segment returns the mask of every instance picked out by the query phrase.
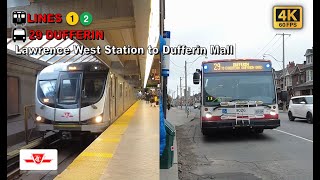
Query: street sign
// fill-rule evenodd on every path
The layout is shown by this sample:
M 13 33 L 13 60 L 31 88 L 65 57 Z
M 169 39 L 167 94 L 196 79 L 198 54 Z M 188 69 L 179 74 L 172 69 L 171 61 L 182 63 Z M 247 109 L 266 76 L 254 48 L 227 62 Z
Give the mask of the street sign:
M 163 55 L 161 51 L 161 56 L 163 57 L 161 65 L 162 65 L 162 69 L 161 74 L 163 76 L 169 76 L 169 71 L 170 59 L 170 55 Z M 164 31 L 163 35 L 164 41 L 165 39 L 165 45 L 170 46 L 170 31 Z M 162 45 L 163 46 L 164 44 Z M 161 48 L 162 49 L 162 46 Z

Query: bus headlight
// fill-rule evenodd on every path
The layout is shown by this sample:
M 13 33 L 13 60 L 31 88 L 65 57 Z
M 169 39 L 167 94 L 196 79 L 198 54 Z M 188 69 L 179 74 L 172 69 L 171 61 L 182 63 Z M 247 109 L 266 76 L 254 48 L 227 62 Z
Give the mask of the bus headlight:
M 210 118 L 212 117 L 212 114 L 210 113 L 206 113 L 205 117 L 209 119 Z
M 95 118 L 95 122 L 98 123 L 102 122 L 102 116 L 100 115 Z
M 276 116 L 276 112 L 272 110 L 270 111 L 270 115 L 274 116 L 275 114 Z
M 36 118 L 36 122 L 37 120 L 38 122 L 42 120 L 41 116 L 37 116 Z

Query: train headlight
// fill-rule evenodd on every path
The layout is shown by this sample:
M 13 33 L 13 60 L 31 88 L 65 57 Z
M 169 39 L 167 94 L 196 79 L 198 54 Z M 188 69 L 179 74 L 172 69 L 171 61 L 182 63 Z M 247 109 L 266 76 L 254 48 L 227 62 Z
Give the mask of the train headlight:
M 36 119 L 36 121 L 41 121 L 42 120 L 41 116 L 37 116 Z
M 212 115 L 211 113 L 207 113 L 206 112 L 205 117 L 209 119 L 210 117 L 211 119 Z
M 48 103 L 49 101 L 49 99 L 48 98 L 44 98 L 43 101 L 44 103 Z
M 98 123 L 102 122 L 102 116 L 100 115 L 95 118 L 95 122 Z

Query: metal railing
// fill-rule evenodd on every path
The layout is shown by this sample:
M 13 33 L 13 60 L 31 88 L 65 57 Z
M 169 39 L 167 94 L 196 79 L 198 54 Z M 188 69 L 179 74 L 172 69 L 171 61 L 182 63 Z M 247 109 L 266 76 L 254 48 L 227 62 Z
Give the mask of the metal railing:
M 33 103 L 32 105 L 28 105 L 24 106 L 24 116 L 25 132 L 25 140 L 26 144 L 28 144 L 30 140 L 31 135 L 36 125 L 36 121 L 35 106 Z M 32 123 L 33 121 L 32 127 L 29 132 L 28 122 L 31 117 Z

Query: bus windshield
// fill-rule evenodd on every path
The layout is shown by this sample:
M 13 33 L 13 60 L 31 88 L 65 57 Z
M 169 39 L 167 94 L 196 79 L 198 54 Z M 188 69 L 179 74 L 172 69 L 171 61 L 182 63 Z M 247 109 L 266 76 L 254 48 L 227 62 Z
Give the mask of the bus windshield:
M 276 99 L 275 90 L 272 72 L 243 72 L 239 73 L 218 73 L 204 74 L 203 83 L 204 92 L 203 101 L 205 106 L 216 106 L 221 102 L 225 102 L 238 100 L 257 101 L 261 101 L 265 104 L 276 104 Z

